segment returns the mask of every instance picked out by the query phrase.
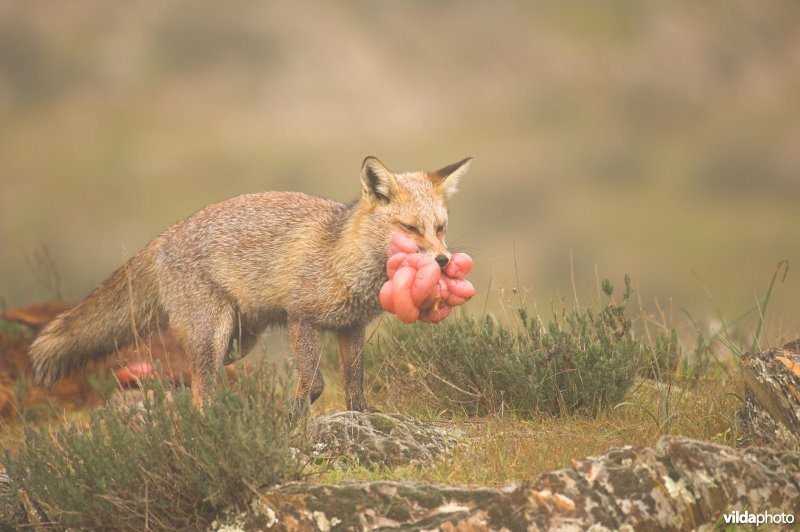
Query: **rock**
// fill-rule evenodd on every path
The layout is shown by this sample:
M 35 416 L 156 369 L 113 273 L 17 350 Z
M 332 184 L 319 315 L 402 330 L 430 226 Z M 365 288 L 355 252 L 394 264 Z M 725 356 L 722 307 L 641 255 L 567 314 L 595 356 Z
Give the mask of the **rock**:
M 29 305 L 24 307 L 9 309 L 0 313 L 0 318 L 4 319 L 25 325 L 36 331 L 39 330 L 53 318 L 71 307 L 66 303 L 58 301 L 51 301 Z
M 604 455 L 576 461 L 574 467 L 541 475 L 519 485 L 502 488 L 480 488 L 445 486 L 414 482 L 366 482 L 325 485 L 294 483 L 267 490 L 252 502 L 252 511 L 236 516 L 236 525 L 244 529 L 307 530 L 349 530 L 397 528 L 407 529 L 508 530 L 684 530 L 707 525 L 710 529 L 732 510 L 800 515 L 800 453 L 763 448 L 736 451 L 728 447 L 677 437 L 663 437 L 654 449 L 627 447 L 612 450 Z
M 728 447 L 679 437 L 663 437 L 654 449 L 626 447 L 612 450 L 599 457 L 591 457 L 575 462 L 573 469 L 548 473 L 522 485 L 509 496 L 494 513 L 507 515 L 520 514 L 525 525 L 544 530 L 574 526 L 583 529 L 596 524 L 615 530 L 627 525 L 632 530 L 681 530 L 692 529 L 721 520 L 723 514 L 733 509 L 755 511 L 788 512 L 797 514 L 800 509 L 800 453 L 787 453 L 766 449 L 738 452 Z
M 800 339 L 778 348 L 774 348 L 757 354 L 748 353 L 742 359 L 742 371 L 746 388 L 745 403 L 738 414 L 745 432 L 755 444 L 786 449 L 800 449 Z
M 309 429 L 313 459 L 324 460 L 346 467 L 352 465 L 359 465 L 367 467 L 395 467 L 401 465 L 432 465 L 436 459 L 450 452 L 457 443 L 459 434 L 452 430 L 428 425 L 399 414 L 367 413 L 349 411 L 321 416 L 311 421 Z
M 276 530 L 360 530 L 380 528 L 395 528 L 436 529 L 446 522 L 457 522 L 467 520 L 477 508 L 487 507 L 494 501 L 505 496 L 501 488 L 463 488 L 414 482 L 381 481 L 366 483 L 344 483 L 337 485 L 292 484 L 267 493 L 259 501 L 260 512 L 238 517 L 243 530 L 252 530 L 268 527 L 271 522 Z

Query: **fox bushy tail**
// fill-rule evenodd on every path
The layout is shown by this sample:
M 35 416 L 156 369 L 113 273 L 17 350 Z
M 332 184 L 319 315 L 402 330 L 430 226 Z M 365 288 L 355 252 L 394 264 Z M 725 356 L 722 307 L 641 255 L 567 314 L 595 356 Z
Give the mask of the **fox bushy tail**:
M 152 244 L 130 259 L 97 287 L 83 300 L 75 306 L 59 315 L 44 328 L 32 344 L 30 350 L 34 382 L 38 385 L 47 387 L 83 368 L 87 363 L 105 358 L 115 350 L 133 342 L 137 335 L 144 334 L 159 326 L 166 326 L 167 318 L 159 302 L 157 277 L 154 271 L 154 248 Z

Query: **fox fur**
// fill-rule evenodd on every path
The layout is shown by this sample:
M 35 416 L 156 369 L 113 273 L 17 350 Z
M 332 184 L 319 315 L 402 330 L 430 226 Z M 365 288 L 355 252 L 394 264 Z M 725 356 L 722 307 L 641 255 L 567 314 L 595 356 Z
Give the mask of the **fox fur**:
M 270 192 L 249 194 L 211 205 L 169 227 L 99 285 L 86 298 L 51 321 L 36 338 L 30 349 L 35 383 L 47 387 L 155 329 L 170 327 L 190 357 L 194 401 L 201 406 L 219 366 L 230 362 L 234 350 L 243 356 L 252 348 L 260 334 L 270 325 L 285 325 L 299 375 L 296 401 L 317 400 L 325 386 L 319 367 L 319 332 L 336 333 L 343 372 L 347 409 L 362 411 L 368 409 L 363 392 L 363 354 L 366 326 L 381 313 L 379 290 L 386 280 L 387 249 L 394 231 L 403 231 L 412 236 L 423 253 L 429 253 L 445 264 L 450 256 L 445 243 L 447 224 L 447 203 L 470 164 L 471 157 L 433 172 L 392 173 L 375 157 L 367 157 L 361 167 L 361 197 L 349 205 L 296 192 Z

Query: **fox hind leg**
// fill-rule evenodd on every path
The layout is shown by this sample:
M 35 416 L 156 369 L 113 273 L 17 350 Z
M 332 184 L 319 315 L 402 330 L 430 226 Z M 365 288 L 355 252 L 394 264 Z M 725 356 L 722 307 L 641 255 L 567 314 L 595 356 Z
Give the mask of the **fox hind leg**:
M 212 304 L 206 300 L 205 305 L 196 305 L 196 310 L 184 320 L 173 320 L 173 328 L 178 330 L 184 348 L 189 356 L 191 371 L 191 386 L 194 404 L 202 409 L 203 401 L 207 399 L 217 372 L 230 352 L 235 335 L 235 313 L 233 307 L 226 303 L 218 303 Z

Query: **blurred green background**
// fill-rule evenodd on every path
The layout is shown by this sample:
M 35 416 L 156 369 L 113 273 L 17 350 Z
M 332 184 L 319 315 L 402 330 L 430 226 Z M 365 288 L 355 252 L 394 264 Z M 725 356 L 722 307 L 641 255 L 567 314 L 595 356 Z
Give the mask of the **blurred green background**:
M 297 190 L 345 201 L 357 196 L 360 161 L 372 153 L 396 170 L 434 169 L 471 154 L 476 160 L 451 205 L 450 246 L 470 252 L 478 264 L 472 278 L 481 296 L 471 306 L 481 313 L 486 296 L 494 311 L 514 287 L 545 311 L 551 299 L 573 294 L 572 277 L 582 303 L 597 293 L 595 271 L 619 284 L 629 272 L 641 297 L 711 320 L 717 305 L 729 318 L 762 296 L 780 259 L 800 266 L 800 7 L 797 2 L 480 2 L 476 1 L 220 2 L 26 2 L 0 0 L 0 295 L 9 306 L 46 299 L 56 290 L 36 278 L 48 275 L 41 249 L 47 249 L 60 274 L 60 290 L 65 300 L 77 300 L 167 225 L 210 203 L 254 190 Z M 791 271 L 770 304 L 773 326 L 797 332 L 800 272 Z

